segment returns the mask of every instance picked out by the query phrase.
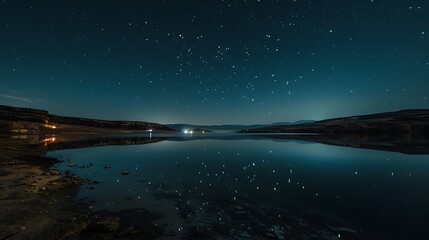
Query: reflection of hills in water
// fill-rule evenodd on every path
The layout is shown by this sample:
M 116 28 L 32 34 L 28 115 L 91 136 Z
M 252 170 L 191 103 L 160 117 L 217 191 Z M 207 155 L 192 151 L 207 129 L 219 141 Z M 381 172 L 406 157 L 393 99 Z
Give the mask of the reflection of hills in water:
M 166 140 L 168 138 L 160 137 L 156 137 L 152 138 L 148 137 L 100 137 L 83 139 L 75 140 L 69 140 L 63 141 L 60 136 L 59 138 L 48 138 L 48 142 L 50 139 L 51 141 L 47 146 L 48 151 L 64 149 L 84 148 L 105 146 L 112 145 L 142 145 L 146 144 L 155 143 Z
M 369 149 L 404 153 L 407 154 L 429 154 L 429 139 L 423 136 L 416 137 L 412 137 L 408 135 L 392 137 L 387 135 L 385 136 L 378 136 L 362 134 L 349 134 L 327 135 L 308 134 L 304 135 L 300 134 L 227 134 L 199 134 L 192 137 L 180 134 L 161 135 L 151 136 L 123 136 L 119 135 L 115 136 L 96 136 L 92 135 L 86 136 L 79 136 L 73 135 L 41 137 L 36 135 L 23 135 L 9 136 L 10 140 L 18 141 L 22 144 L 26 144 L 33 145 L 34 148 L 45 151 L 51 151 L 64 149 L 85 148 L 113 145 L 140 145 L 160 142 L 163 141 L 185 141 L 208 140 L 226 140 L 228 141 L 248 139 L 259 140 L 269 139 L 279 141 L 299 141 L 316 142 L 324 144 L 348 147 Z
M 298 140 L 316 142 L 324 144 L 348 147 L 369 149 L 404 153 L 407 154 L 429 154 L 429 139 L 423 137 L 411 138 L 408 136 L 401 136 L 393 137 L 356 134 L 336 135 L 273 135 L 264 134 L 258 136 L 265 138 L 283 140 Z
M 35 151 L 37 150 L 44 151 L 50 151 L 66 149 L 86 148 L 115 145 L 141 145 L 160 142 L 169 138 L 165 137 L 158 137 L 136 136 L 97 136 L 92 135 L 86 136 L 66 135 L 62 136 L 54 135 L 47 136 L 31 135 L 14 135 L 10 136 L 4 136 L 0 137 L 2 145 L 20 146 L 24 146 Z

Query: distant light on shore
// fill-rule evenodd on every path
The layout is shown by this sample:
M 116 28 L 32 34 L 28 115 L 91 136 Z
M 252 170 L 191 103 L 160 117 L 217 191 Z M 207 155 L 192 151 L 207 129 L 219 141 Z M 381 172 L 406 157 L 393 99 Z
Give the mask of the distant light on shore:
M 54 125 L 45 124 L 45 127 L 53 129 L 54 129 L 58 128 Z
M 184 129 L 183 132 L 185 134 L 193 134 L 193 131 L 191 130 Z

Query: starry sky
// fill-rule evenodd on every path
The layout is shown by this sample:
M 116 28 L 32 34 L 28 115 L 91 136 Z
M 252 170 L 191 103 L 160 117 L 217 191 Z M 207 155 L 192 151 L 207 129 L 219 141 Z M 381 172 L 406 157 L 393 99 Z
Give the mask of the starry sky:
M 259 0 L 225 1 L 210 0 L 179 1 L 175 0 L 129 1 L 42 0 L 38 1 L 0 0 L 0 104 L 45 109 L 55 114 L 117 120 L 122 119 L 148 121 L 163 123 L 232 124 L 270 123 L 308 119 L 316 120 L 335 117 L 398 110 L 408 108 L 429 108 L 429 2 L 425 0 L 288 0 L 279 1 Z

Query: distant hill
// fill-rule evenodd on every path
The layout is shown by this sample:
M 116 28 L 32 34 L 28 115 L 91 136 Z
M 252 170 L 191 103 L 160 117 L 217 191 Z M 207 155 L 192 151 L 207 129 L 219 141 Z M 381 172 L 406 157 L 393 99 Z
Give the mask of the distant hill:
M 174 130 L 165 125 L 150 122 L 130 121 L 114 121 L 83 118 L 58 116 L 51 114 L 47 111 L 27 108 L 22 108 L 0 105 L 0 133 L 20 133 L 24 134 L 49 133 L 107 133 L 126 132 L 126 133 L 138 131 L 142 132 L 151 131 L 173 132 Z
M 300 120 L 302 121 L 292 122 L 279 122 L 271 124 L 265 124 L 243 125 L 203 125 L 181 124 L 167 124 L 167 126 L 179 131 L 186 129 L 204 129 L 212 131 L 220 132 L 225 131 L 232 132 L 236 132 L 243 129 L 248 129 L 259 128 L 277 125 L 288 125 L 299 124 L 313 122 L 315 121 L 307 120 Z
M 403 134 L 422 135 L 429 136 L 429 109 L 410 109 L 400 111 L 365 115 L 337 118 L 324 120 L 293 125 L 278 125 L 259 128 L 247 128 L 239 132 L 242 133 L 308 133 L 331 134 L 354 133 L 373 135 L 392 135 Z
M 216 132 L 229 131 L 235 132 L 241 130 L 245 128 L 253 128 L 264 127 L 268 125 L 202 125 L 182 124 L 166 124 L 171 128 L 180 131 L 187 129 L 205 129 L 207 130 Z
M 302 124 L 316 122 L 313 120 L 299 120 L 301 121 L 291 122 L 277 122 L 270 125 L 272 125 L 276 126 L 283 125 L 293 125 Z

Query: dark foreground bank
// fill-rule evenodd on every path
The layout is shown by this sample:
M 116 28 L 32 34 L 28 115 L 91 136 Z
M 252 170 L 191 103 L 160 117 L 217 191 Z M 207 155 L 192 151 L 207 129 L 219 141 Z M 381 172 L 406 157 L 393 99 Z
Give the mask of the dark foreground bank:
M 131 223 L 123 221 L 121 216 L 93 212 L 90 205 L 74 203 L 74 199 L 79 187 L 90 187 L 98 182 L 62 173 L 51 167 L 60 160 L 53 158 L 46 157 L 46 145 L 43 141 L 33 140 L 39 136 L 20 138 L 0 137 L 0 206 L 0 239 L 115 239 L 119 238 L 130 239 L 126 236 L 145 230 L 145 238 L 139 239 L 153 239 L 161 235 L 161 229 L 149 222 L 142 222 L 137 228 Z M 146 218 L 153 217 L 147 214 Z

